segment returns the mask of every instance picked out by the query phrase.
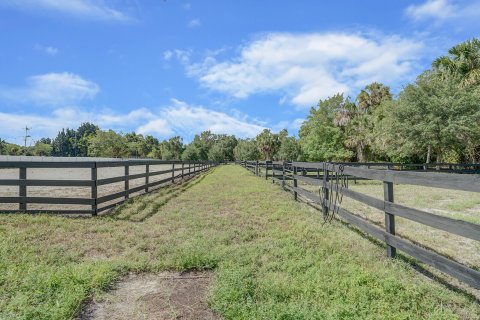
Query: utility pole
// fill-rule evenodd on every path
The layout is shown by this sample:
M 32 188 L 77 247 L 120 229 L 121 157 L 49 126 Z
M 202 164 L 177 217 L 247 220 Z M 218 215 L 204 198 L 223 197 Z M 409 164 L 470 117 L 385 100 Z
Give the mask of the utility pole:
M 33 128 L 28 128 L 26 125 L 25 129 L 24 144 L 25 149 L 25 153 L 27 152 L 26 147 L 27 149 L 27 142 L 28 138 L 32 137 L 29 134 L 28 136 L 28 131 L 32 129 Z

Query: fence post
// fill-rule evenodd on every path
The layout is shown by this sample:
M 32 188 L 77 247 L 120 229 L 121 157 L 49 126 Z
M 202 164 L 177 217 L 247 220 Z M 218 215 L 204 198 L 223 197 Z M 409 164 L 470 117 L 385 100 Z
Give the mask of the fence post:
M 98 163 L 94 162 L 94 166 L 91 169 L 91 179 L 93 183 L 91 187 L 91 197 L 94 202 L 92 205 L 92 215 L 95 216 L 96 216 L 98 211 L 97 202 L 97 196 L 98 198 L 97 189 L 97 164 Z
M 324 203 L 322 204 L 323 214 L 325 218 L 327 214 L 329 209 L 328 207 L 329 193 L 328 185 L 329 177 L 328 164 L 325 164 L 325 168 L 326 168 L 323 173 L 323 193 Z
M 295 166 L 293 166 L 293 185 L 294 189 L 293 187 L 294 195 L 294 200 L 297 200 L 297 194 L 296 190 L 297 186 L 297 181 L 296 177 L 297 173 L 297 167 Z
M 146 169 L 145 186 L 145 192 L 148 193 L 149 191 L 149 170 L 150 172 L 149 167 L 151 165 L 147 164 L 146 165 Z
M 275 169 L 273 161 L 272 162 L 271 166 L 272 178 L 272 184 L 274 184 L 275 180 L 274 182 L 275 176 Z
M 182 162 L 182 165 L 181 170 L 182 168 L 181 173 L 181 177 L 183 180 L 184 176 L 184 164 L 186 163 Z
M 171 180 L 172 184 L 174 183 L 175 171 L 175 163 L 172 163 L 172 175 Z
M 386 232 L 390 234 L 395 235 L 395 216 L 392 214 L 385 212 L 385 228 Z M 384 182 L 384 201 L 393 202 L 394 202 L 393 182 Z M 393 258 L 395 257 L 396 253 L 396 248 L 391 246 L 387 244 L 387 256 Z
M 265 161 L 265 180 L 268 180 L 268 161 Z
M 125 181 L 124 185 L 125 195 L 125 199 L 128 199 L 129 197 L 129 192 L 128 194 L 129 188 L 129 166 L 127 163 L 124 168 Z
M 27 193 L 27 188 L 26 184 L 27 174 L 27 168 L 25 167 L 20 167 L 19 170 L 19 177 L 20 181 L 19 192 L 19 196 L 24 198 L 20 200 L 19 205 L 19 210 L 24 211 L 28 210 L 27 209 L 27 199 L 26 201 Z
M 285 188 L 285 160 L 282 164 L 282 188 Z
M 255 175 L 258 176 L 259 174 L 258 160 L 256 160 L 255 167 Z

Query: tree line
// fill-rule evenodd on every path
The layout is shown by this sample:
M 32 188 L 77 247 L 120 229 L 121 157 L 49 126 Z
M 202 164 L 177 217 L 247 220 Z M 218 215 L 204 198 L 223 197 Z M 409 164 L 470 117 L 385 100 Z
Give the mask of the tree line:
M 480 39 L 471 39 L 449 49 L 448 54 L 433 61 L 431 69 L 425 71 L 417 77 L 415 81 L 405 86 L 397 96 L 393 95 L 388 86 L 375 82 L 368 85 L 353 99 L 341 93 L 320 101 L 317 106 L 311 108 L 307 118 L 300 127 L 298 138 L 290 135 L 286 129 L 276 133 L 266 129 L 252 139 L 239 139 L 232 135 L 217 134 L 207 131 L 197 134 L 190 143 L 184 144 L 180 135 L 161 141 L 154 137 L 133 133 L 121 134 L 112 130 L 102 131 L 95 124 L 84 123 L 78 129 L 62 129 L 54 139 L 42 138 L 33 146 L 25 148 L 0 139 L 0 154 L 19 154 L 53 156 L 135 157 L 140 158 L 229 161 L 238 160 L 289 160 L 312 161 L 382 161 L 419 163 L 442 162 L 465 162 L 478 163 L 480 159 Z

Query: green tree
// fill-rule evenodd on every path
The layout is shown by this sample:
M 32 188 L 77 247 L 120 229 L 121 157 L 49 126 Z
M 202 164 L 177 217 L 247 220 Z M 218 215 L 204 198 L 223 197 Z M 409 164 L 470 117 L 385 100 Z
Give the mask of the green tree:
M 181 156 L 185 148 L 183 144 L 183 140 L 180 136 L 176 136 L 171 138 L 167 141 L 167 140 L 162 141 L 159 146 L 160 156 L 161 154 L 161 159 L 166 160 L 177 160 L 181 159 Z
M 278 151 L 278 160 L 293 161 L 297 160 L 302 157 L 301 156 L 301 151 L 300 146 L 296 138 L 294 137 L 286 137 L 282 139 L 281 138 L 281 142 L 280 147 Z
M 218 138 L 219 137 L 211 132 L 212 131 L 206 130 L 208 131 L 204 131 L 199 134 L 195 135 L 194 139 L 192 143 L 197 149 L 198 151 L 199 160 L 207 160 L 208 158 L 209 151 L 210 149 Z
M 478 38 L 474 38 L 463 42 L 453 47 L 448 51 L 449 55 L 438 57 L 433 63 L 433 67 L 440 72 L 439 74 L 445 78 L 445 76 L 449 76 L 458 77 L 462 87 L 467 87 L 480 84 L 480 41 Z
M 353 152 L 344 146 L 344 142 L 345 138 L 344 133 L 340 127 L 334 125 L 334 118 L 338 111 L 344 109 L 346 105 L 349 101 L 343 97 L 343 94 L 337 94 L 325 100 L 320 100 L 317 108 L 312 107 L 306 120 L 302 125 L 299 132 L 299 143 L 301 147 L 302 155 L 302 159 L 308 161 L 344 161 L 353 158 Z
M 359 162 L 367 162 L 374 136 L 372 134 L 375 125 L 373 113 L 384 101 L 392 101 L 392 96 L 388 87 L 376 82 L 366 86 L 358 95 L 356 105 L 347 100 L 342 105 L 335 113 L 334 124 L 342 128 L 345 135 L 344 143 L 346 147 L 353 149 Z
M 480 109 L 478 103 L 480 99 L 480 87 L 466 88 L 460 88 L 457 81 L 451 78 L 447 79 L 442 79 L 438 76 L 437 71 L 427 71 L 418 77 L 415 83 L 407 86 L 399 96 L 398 106 L 395 110 L 395 124 L 393 131 L 397 133 L 397 146 L 401 154 L 414 154 L 424 159 L 428 163 L 433 158 L 438 162 L 442 162 L 446 154 L 457 153 L 458 155 L 467 154 L 470 161 L 476 161 L 475 151 L 479 144 L 480 138 Z
M 222 144 L 220 143 L 216 143 L 210 148 L 208 157 L 210 161 L 220 162 L 224 161 L 226 158 L 225 149 L 224 149 Z
M 256 144 L 255 140 L 249 139 L 240 139 L 234 149 L 234 159 L 238 161 L 245 160 L 249 160 L 251 161 L 260 159 L 260 154 Z
M 32 153 L 36 156 L 51 156 L 53 148 L 54 147 L 50 144 L 43 143 L 39 141 L 37 141 L 32 149 L 33 149 Z
M 69 129 L 62 129 L 53 140 L 52 143 L 52 155 L 57 156 L 73 156 L 74 154 L 74 148 L 72 144 L 72 140 L 70 138 L 71 133 L 70 133 Z
M 129 153 L 128 144 L 126 138 L 112 130 L 105 131 L 97 130 L 96 135 L 89 135 L 88 154 L 89 156 L 100 157 L 105 157 L 120 158 L 127 157 Z
M 278 135 L 274 134 L 268 129 L 264 129 L 260 134 L 256 136 L 256 142 L 258 149 L 262 156 L 266 160 L 272 160 L 277 152 L 280 145 L 280 143 Z
M 199 151 L 197 147 L 193 144 L 189 144 L 185 149 L 182 154 L 182 160 L 187 161 L 195 161 L 199 160 Z
M 0 138 L 0 154 L 4 154 L 5 150 L 7 144 L 6 141 Z

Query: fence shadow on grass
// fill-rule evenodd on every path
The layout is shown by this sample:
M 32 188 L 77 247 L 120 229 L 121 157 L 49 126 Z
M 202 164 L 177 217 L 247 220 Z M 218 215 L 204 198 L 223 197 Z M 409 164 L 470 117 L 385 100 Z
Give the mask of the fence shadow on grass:
M 124 203 L 115 209 L 113 213 L 105 216 L 111 219 L 128 221 L 138 223 L 143 222 L 157 213 L 158 213 L 159 209 L 183 193 L 204 180 L 213 171 L 209 171 L 199 176 L 196 176 L 164 189 L 160 189 L 148 194 L 141 195 Z
M 480 304 L 480 297 L 470 292 L 463 287 L 458 285 L 454 283 L 450 280 L 444 277 L 438 275 L 429 270 L 424 266 L 420 264 L 417 260 L 401 253 L 396 254 L 396 258 L 409 265 L 415 270 L 420 273 L 424 276 L 444 286 L 450 290 L 454 292 L 458 293 L 464 296 L 471 301 L 473 301 Z M 375 238 L 360 230 L 348 223 L 339 219 L 335 219 L 335 222 L 339 222 L 343 226 L 356 233 L 365 239 L 369 241 L 382 248 L 386 248 L 386 244 L 383 242 Z M 302 202 L 309 206 L 315 209 L 321 213 L 321 208 L 313 203 L 306 201 Z M 432 251 L 434 249 L 428 248 Z M 282 189 L 286 190 L 285 188 Z

